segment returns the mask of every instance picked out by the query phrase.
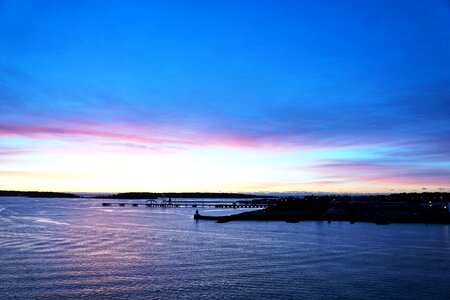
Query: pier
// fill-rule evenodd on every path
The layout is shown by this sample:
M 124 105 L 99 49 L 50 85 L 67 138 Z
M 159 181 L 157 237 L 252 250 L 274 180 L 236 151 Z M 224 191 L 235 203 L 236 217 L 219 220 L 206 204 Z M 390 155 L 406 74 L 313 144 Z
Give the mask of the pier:
M 148 200 L 144 202 L 131 201 L 129 202 L 125 201 L 115 202 L 104 202 L 100 205 L 107 207 L 116 206 L 122 206 L 120 207 L 129 206 L 136 207 L 140 206 L 151 207 L 175 208 L 186 207 L 190 207 L 195 208 L 199 207 L 220 208 L 266 208 L 269 204 L 261 203 L 240 202 L 238 201 L 234 202 L 216 201 L 201 201 L 177 200 L 173 200 L 165 201 L 158 202 L 154 200 Z

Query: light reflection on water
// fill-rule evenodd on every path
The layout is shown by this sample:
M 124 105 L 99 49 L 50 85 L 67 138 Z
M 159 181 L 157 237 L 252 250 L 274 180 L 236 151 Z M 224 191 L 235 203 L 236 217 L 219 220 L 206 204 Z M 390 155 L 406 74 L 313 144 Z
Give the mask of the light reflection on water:
M 233 222 L 221 224 L 205 221 L 193 221 L 194 208 L 101 207 L 98 200 L 58 199 L 0 198 L 0 298 L 35 298 L 174 299 L 178 298 L 229 299 L 257 299 L 344 298 L 376 299 L 383 298 L 408 299 L 412 298 L 431 299 L 445 299 L 449 295 L 450 243 L 448 225 L 393 224 L 386 226 L 358 223 L 352 225 L 342 222 L 305 222 L 294 224 L 279 222 Z M 202 214 L 231 214 L 238 210 L 199 209 Z

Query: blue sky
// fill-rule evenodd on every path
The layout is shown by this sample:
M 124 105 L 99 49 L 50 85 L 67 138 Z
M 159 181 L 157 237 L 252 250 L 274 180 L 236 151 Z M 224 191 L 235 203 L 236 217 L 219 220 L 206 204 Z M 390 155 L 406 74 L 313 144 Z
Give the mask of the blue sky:
M 290 191 L 373 192 L 442 190 L 450 188 L 450 7 L 447 0 L 429 1 L 88 1 L 0 1 L 0 175 L 3 189 L 30 189 L 76 191 L 182 191 Z

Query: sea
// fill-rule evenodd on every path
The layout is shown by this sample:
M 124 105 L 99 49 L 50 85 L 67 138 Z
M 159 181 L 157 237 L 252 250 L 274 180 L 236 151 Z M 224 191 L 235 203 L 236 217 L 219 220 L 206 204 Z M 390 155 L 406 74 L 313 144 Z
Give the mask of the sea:
M 0 299 L 450 299 L 450 225 L 402 224 L 378 225 L 368 223 L 328 222 L 305 222 L 295 223 L 260 221 L 240 221 L 225 223 L 193 219 L 195 208 L 170 208 L 119 206 L 103 207 L 99 199 L 58 199 L 2 197 L 0 201 Z M 199 207 L 200 213 L 206 215 L 229 215 L 243 210 Z

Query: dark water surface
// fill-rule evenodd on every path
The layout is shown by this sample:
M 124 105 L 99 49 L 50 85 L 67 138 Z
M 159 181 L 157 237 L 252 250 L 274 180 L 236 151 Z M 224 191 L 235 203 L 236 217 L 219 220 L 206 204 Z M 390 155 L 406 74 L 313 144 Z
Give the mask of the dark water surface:
M 395 224 L 384 226 L 361 223 L 351 225 L 344 222 L 305 222 L 294 224 L 279 222 L 235 222 L 220 224 L 209 221 L 193 221 L 193 208 L 100 207 L 99 200 L 0 198 L 0 299 L 60 299 L 64 298 L 109 299 L 333 299 L 448 299 L 450 295 L 450 237 L 448 225 Z M 205 214 L 230 214 L 237 210 L 205 209 L 199 211 Z

